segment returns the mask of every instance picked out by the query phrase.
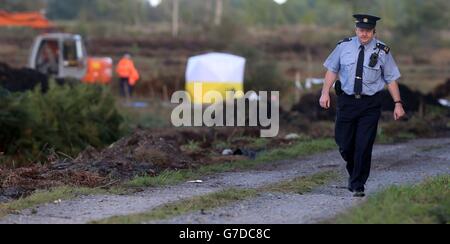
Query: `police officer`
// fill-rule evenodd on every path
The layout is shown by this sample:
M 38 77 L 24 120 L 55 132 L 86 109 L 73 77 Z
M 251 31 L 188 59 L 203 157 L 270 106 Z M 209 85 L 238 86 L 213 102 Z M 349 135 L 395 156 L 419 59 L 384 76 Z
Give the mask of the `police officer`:
M 364 197 L 365 185 L 370 173 L 372 150 L 377 132 L 378 123 L 381 113 L 381 99 L 380 92 L 386 84 L 395 104 L 394 119 L 398 120 L 405 115 L 397 81 L 401 75 L 388 46 L 375 38 L 376 24 L 381 18 L 364 14 L 358 14 L 353 16 L 356 20 L 356 36 L 342 40 L 324 63 L 327 70 L 320 100 L 321 108 L 330 109 L 330 90 L 339 75 L 340 81 L 336 81 L 336 92 L 338 96 L 337 113 L 335 129 L 335 138 L 342 156 L 347 163 L 347 169 L 349 176 L 348 189 L 353 192 L 355 197 Z

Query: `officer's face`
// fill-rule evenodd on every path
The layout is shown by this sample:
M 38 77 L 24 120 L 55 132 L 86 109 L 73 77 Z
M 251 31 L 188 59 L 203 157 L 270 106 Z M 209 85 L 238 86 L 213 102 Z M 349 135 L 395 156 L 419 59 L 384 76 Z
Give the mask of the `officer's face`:
M 356 28 L 356 35 L 357 35 L 359 39 L 362 44 L 366 44 L 370 42 L 374 37 L 375 33 L 375 29 L 368 29 L 360 28 Z

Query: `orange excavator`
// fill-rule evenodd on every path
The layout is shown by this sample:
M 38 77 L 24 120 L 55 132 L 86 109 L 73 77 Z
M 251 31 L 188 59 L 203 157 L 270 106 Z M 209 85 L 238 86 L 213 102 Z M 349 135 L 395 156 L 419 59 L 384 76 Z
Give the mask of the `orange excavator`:
M 72 78 L 79 79 L 86 83 L 95 83 L 108 84 L 112 78 L 112 59 L 107 57 L 88 57 L 81 35 L 62 33 L 46 33 L 36 37 L 30 54 L 28 64 L 29 68 L 35 69 L 45 74 L 59 79 Z M 26 12 L 12 13 L 0 10 L 0 27 L 28 27 L 42 30 L 46 32 L 51 32 L 55 30 L 56 25 L 50 21 L 40 12 Z

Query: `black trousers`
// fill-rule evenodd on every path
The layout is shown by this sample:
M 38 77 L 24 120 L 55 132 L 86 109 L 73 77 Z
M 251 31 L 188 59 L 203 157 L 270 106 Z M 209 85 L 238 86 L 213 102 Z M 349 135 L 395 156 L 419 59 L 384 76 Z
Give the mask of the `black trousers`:
M 132 96 L 133 88 L 129 83 L 129 78 L 127 77 L 121 77 L 119 80 L 120 95 L 123 97 L 130 97 Z
M 373 146 L 377 133 L 378 124 L 381 113 L 381 94 L 378 93 L 372 96 L 364 96 L 360 99 L 344 94 L 340 95 L 338 99 L 335 132 L 335 138 L 341 154 L 343 158 L 347 163 L 347 170 L 349 174 L 349 183 L 348 187 L 350 191 L 365 191 L 364 186 L 370 174 L 372 153 Z

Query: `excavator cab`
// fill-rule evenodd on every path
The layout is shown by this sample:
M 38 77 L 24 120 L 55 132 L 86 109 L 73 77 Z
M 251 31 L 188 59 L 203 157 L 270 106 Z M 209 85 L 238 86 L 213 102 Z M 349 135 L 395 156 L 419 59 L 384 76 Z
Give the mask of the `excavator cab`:
M 87 67 L 87 54 L 81 36 L 77 35 L 62 33 L 52 33 L 38 36 L 34 41 L 29 60 L 29 67 L 47 75 L 52 76 L 58 79 L 72 78 L 81 80 L 86 75 Z
M 28 63 L 30 68 L 38 70 L 43 73 L 61 80 L 68 78 L 74 78 L 80 80 L 86 76 L 87 68 L 87 54 L 81 36 L 77 35 L 62 33 L 50 33 L 37 36 L 35 40 L 30 54 Z M 52 22 L 48 20 L 42 12 L 17 12 L 13 13 L 0 10 L 0 27 L 30 27 L 36 29 L 49 30 L 54 28 L 55 26 Z

